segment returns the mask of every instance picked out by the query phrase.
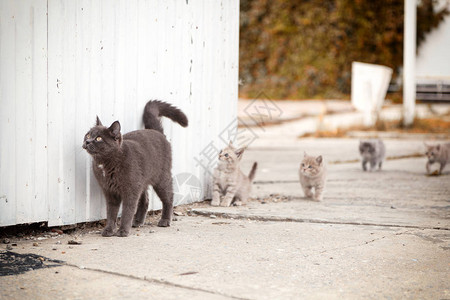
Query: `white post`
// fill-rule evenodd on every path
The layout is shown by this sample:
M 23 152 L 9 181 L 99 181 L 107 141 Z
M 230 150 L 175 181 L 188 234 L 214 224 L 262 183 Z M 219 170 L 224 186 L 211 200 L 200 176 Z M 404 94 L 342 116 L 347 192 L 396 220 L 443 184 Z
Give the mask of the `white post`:
M 403 62 L 403 126 L 411 126 L 413 123 L 415 112 L 416 88 L 415 72 L 416 56 L 416 15 L 417 5 L 416 0 L 404 0 L 404 39 Z

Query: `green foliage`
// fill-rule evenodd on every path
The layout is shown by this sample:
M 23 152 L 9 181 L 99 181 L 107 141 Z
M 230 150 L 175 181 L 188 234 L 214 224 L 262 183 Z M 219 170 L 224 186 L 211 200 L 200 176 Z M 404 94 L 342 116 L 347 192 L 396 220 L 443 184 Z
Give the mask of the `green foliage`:
M 273 98 L 342 98 L 350 93 L 351 73 L 351 62 L 356 61 L 385 65 L 394 69 L 394 77 L 402 64 L 403 54 L 403 0 L 311 0 L 307 1 L 277 0 L 241 0 L 240 31 L 240 77 L 244 83 L 240 90 L 241 97 L 255 97 L 261 90 Z M 418 45 L 424 40 L 426 33 L 437 27 L 449 12 L 448 8 L 434 13 L 435 0 L 421 0 L 418 9 Z

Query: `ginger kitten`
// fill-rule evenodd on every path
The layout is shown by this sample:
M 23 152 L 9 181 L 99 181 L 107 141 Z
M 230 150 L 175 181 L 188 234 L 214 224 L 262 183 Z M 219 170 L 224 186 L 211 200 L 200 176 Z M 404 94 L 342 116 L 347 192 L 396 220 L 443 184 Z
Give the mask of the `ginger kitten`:
M 321 155 L 317 157 L 307 155 L 305 151 L 303 159 L 300 165 L 299 174 L 300 183 L 304 192 L 305 197 L 310 198 L 319 201 L 323 199 L 323 194 L 325 186 L 326 178 L 326 168 L 325 163 Z
M 236 205 L 240 205 L 248 199 L 251 189 L 251 184 L 254 178 L 257 166 L 256 162 L 254 163 L 248 176 L 244 175 L 240 169 L 239 164 L 242 158 L 245 148 L 241 148 L 237 149 L 233 147 L 231 140 L 229 145 L 219 153 L 219 161 L 217 166 L 214 171 L 214 175 L 213 198 L 211 202 L 211 206 L 230 206 L 233 202 Z
M 427 148 L 426 155 L 428 159 L 427 163 L 426 164 L 426 168 L 428 175 L 430 172 L 430 166 L 435 163 L 438 163 L 440 166 L 438 173 L 438 174 L 442 174 L 442 172 L 450 157 L 450 143 L 445 143 L 434 145 L 429 145 L 425 143 L 425 145 Z

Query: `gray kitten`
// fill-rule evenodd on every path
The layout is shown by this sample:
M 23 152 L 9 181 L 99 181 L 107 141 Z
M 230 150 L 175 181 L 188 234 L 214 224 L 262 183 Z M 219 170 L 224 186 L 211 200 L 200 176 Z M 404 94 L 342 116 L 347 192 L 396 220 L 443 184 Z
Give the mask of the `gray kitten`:
M 325 163 L 323 160 L 322 156 L 315 157 L 307 155 L 305 151 L 304 157 L 300 165 L 299 174 L 300 183 L 304 192 L 305 197 L 312 198 L 318 201 L 323 200 L 323 194 L 325 186 L 327 172 Z
M 362 167 L 364 171 L 368 171 L 366 165 L 368 161 L 370 164 L 370 171 L 373 171 L 378 164 L 378 170 L 381 170 L 382 165 L 385 155 L 385 146 L 382 140 L 379 139 L 360 141 L 359 147 L 359 151 L 361 155 L 362 159 Z
M 166 103 L 158 101 L 148 101 L 144 111 L 144 122 L 146 130 L 138 130 L 122 135 L 120 131 L 121 127 L 118 121 L 113 122 L 109 128 L 102 125 L 98 116 L 95 124 L 84 137 L 83 148 L 93 157 L 92 165 L 94 174 L 106 198 L 107 212 L 107 223 L 101 235 L 106 236 L 111 236 L 115 234 L 117 217 L 120 206 L 122 203 L 122 212 L 120 228 L 115 235 L 123 237 L 129 235 L 131 226 L 137 227 L 143 224 L 147 213 L 149 202 L 147 190 L 151 184 L 162 203 L 162 215 L 158 225 L 162 227 L 170 226 L 173 210 L 173 192 L 171 171 L 172 163 L 171 146 L 164 134 L 159 118 L 165 115 L 185 128 L 188 124 L 188 119 L 182 111 Z
M 441 144 L 433 145 L 429 145 L 425 143 L 425 145 L 427 148 L 426 155 L 428 159 L 427 163 L 426 164 L 426 168 L 428 175 L 430 172 L 430 166 L 435 163 L 439 163 L 440 165 L 439 173 L 437 174 L 441 174 L 444 168 L 450 157 L 450 143 Z
M 239 163 L 246 148 L 235 149 L 230 141 L 229 145 L 219 153 L 219 161 L 217 166 L 214 171 L 214 175 L 213 198 L 210 205 L 217 206 L 230 206 L 234 200 L 235 205 L 240 205 L 248 199 L 251 189 L 251 183 L 254 178 L 257 166 L 256 161 L 253 165 L 248 177 L 242 173 L 239 167 Z

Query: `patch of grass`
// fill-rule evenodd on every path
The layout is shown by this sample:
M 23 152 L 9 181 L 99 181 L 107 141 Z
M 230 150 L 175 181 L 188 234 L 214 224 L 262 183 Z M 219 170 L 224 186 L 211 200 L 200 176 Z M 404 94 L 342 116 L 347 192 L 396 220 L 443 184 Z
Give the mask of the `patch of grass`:
M 412 133 L 446 133 L 450 134 L 450 122 L 447 118 L 447 120 L 443 119 L 416 119 L 418 118 L 414 119 L 413 125 L 409 128 L 402 128 L 402 129 Z M 401 127 L 403 127 L 402 124 Z
M 317 131 L 313 133 L 307 133 L 301 136 L 301 137 L 305 137 L 324 138 L 329 138 L 342 137 L 346 137 L 348 131 L 352 130 L 356 130 L 353 128 L 354 129 L 346 128 L 348 129 L 343 129 L 339 128 L 339 129 L 331 131 Z

